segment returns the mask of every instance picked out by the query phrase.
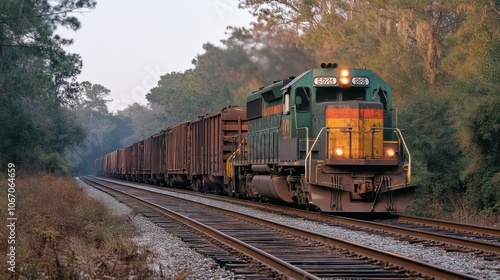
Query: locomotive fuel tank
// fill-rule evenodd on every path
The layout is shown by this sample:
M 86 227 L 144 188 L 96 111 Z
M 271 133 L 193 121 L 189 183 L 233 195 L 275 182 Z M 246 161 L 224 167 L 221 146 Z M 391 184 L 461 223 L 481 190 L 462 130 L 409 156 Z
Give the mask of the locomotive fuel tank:
M 273 175 L 257 175 L 253 176 L 249 175 L 247 177 L 247 185 L 253 189 L 254 193 L 266 198 L 273 200 L 282 201 L 286 202 L 291 203 L 293 202 L 286 178 L 285 176 Z

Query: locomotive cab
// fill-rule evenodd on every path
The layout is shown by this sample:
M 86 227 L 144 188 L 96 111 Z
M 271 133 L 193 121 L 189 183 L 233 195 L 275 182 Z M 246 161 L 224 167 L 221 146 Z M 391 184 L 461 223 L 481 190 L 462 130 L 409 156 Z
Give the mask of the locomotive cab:
M 339 68 L 332 64 L 321 68 L 309 70 L 290 80 L 278 81 L 253 93 L 247 100 L 248 134 L 238 149 L 234 150 L 233 168 L 238 176 L 235 180 L 236 188 L 247 196 L 302 204 L 308 207 L 312 206 L 326 212 L 391 212 L 402 211 L 412 204 L 414 187 L 410 185 L 411 167 L 411 158 L 400 130 L 392 126 L 392 94 L 390 86 L 370 70 Z

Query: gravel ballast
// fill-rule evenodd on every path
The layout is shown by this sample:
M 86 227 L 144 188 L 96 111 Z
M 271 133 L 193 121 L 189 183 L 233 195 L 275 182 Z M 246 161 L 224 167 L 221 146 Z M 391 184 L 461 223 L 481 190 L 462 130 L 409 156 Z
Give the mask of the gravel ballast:
M 139 231 L 139 235 L 133 240 L 138 246 L 146 248 L 151 252 L 153 257 L 150 260 L 150 268 L 158 278 L 163 277 L 168 279 L 244 279 L 221 267 L 212 259 L 203 256 L 194 250 L 188 247 L 188 245 L 177 237 L 169 233 L 146 218 L 139 214 L 135 215 L 133 210 L 125 204 L 120 202 L 113 197 L 88 185 L 77 178 L 76 181 L 91 197 L 102 202 L 110 208 L 112 215 L 122 215 L 129 216 L 133 224 Z
M 334 226 L 319 222 L 311 221 L 300 218 L 286 216 L 274 213 L 270 213 L 249 207 L 242 206 L 187 194 L 183 194 L 171 192 L 167 189 L 163 190 L 142 186 L 141 188 L 153 189 L 154 191 L 188 199 L 210 205 L 243 213 L 290 226 L 308 230 L 313 232 L 347 240 L 360 244 L 406 256 L 412 258 L 483 279 L 500 279 L 500 262 L 496 261 L 488 261 L 471 253 L 453 252 L 447 252 L 443 249 L 438 247 L 430 247 L 419 244 L 412 244 L 387 235 L 381 235 Z M 164 250 L 171 251 L 162 247 L 162 244 L 168 244 L 159 235 L 148 239 L 158 240 L 158 243 L 152 244 L 156 251 Z M 150 230 L 150 232 L 156 232 L 160 235 L 164 230 L 151 223 L 151 224 L 159 230 Z M 108 195 L 105 195 L 110 199 L 116 202 L 106 201 L 109 205 L 118 203 L 115 199 Z M 102 194 L 103 193 L 90 187 L 83 183 L 89 189 Z M 231 276 L 224 274 L 222 278 Z M 128 184 L 126 182 L 120 181 L 120 183 Z M 192 251 L 184 244 L 183 246 Z M 221 278 L 216 276 L 216 280 Z

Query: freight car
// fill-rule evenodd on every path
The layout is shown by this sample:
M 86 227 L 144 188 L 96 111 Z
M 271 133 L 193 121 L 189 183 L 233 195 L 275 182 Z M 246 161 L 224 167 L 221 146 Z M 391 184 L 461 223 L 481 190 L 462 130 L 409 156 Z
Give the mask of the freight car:
M 137 142 L 123 149 L 114 151 L 95 161 L 95 172 L 97 176 L 102 176 L 156 184 L 162 183 L 174 187 L 186 187 L 202 191 L 223 192 L 227 193 L 226 183 L 229 179 L 225 175 L 226 161 L 232 156 L 235 136 L 240 135 L 247 132 L 246 111 L 241 108 L 229 106 L 221 110 L 196 119 L 167 128 L 152 136 Z M 115 158 L 118 155 L 122 155 L 119 159 Z
M 411 156 L 400 129 L 393 122 L 392 88 L 372 71 L 364 69 L 340 68 L 335 64 L 328 63 L 319 68 L 309 70 L 296 77 L 273 82 L 248 96 L 246 110 L 230 107 L 206 116 L 170 127 L 155 136 L 158 144 L 148 147 L 150 140 L 144 140 L 132 145 L 132 158 L 128 158 L 125 148 L 125 167 L 128 159 L 132 161 L 132 176 L 121 174 L 124 170 L 114 166 L 120 162 L 120 153 L 113 152 L 95 161 L 96 174 L 156 183 L 163 182 L 171 186 L 184 186 L 199 190 L 221 192 L 231 195 L 267 201 L 271 200 L 290 203 L 327 212 L 360 213 L 384 213 L 404 211 L 414 200 L 414 187 L 411 183 Z

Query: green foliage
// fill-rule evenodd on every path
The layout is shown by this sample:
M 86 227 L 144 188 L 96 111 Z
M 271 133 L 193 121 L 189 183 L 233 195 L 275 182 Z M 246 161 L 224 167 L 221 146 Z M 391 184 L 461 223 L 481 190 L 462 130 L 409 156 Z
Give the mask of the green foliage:
M 469 128 L 472 133 L 472 143 L 476 146 L 478 154 L 480 154 L 483 164 L 487 165 L 491 165 L 494 167 L 500 167 L 500 110 L 499 112 L 500 104 L 500 96 L 485 97 L 480 104 L 473 111 L 469 121 Z
M 173 124 L 188 120 L 196 117 L 198 110 L 195 108 L 203 108 L 195 90 L 194 79 L 192 70 L 188 70 L 183 73 L 170 73 L 160 77 L 158 84 L 155 88 L 152 88 L 146 97 L 149 102 L 163 106 L 167 117 L 172 122 L 169 124 Z
M 464 129 L 469 132 L 466 135 L 469 142 L 470 156 L 469 166 L 465 172 L 464 178 L 469 186 L 468 195 L 471 201 L 481 209 L 489 211 L 500 212 L 499 202 L 500 197 L 500 113 L 498 109 L 500 106 L 500 95 L 482 97 L 474 106 L 467 115 L 468 119 Z
M 400 126 L 405 129 L 405 137 L 410 144 L 410 149 L 412 152 L 412 158 L 414 162 L 413 177 L 413 183 L 418 186 L 417 196 L 418 204 L 432 204 L 433 201 L 443 201 L 446 196 L 450 193 L 465 193 L 465 187 L 460 178 L 460 174 L 464 167 L 462 150 L 456 148 L 459 144 L 456 136 L 457 130 L 453 123 L 451 102 L 451 98 L 432 92 L 424 93 L 414 96 L 409 106 L 403 110 L 404 113 L 400 121 Z M 423 211 L 435 211 L 424 206 Z M 431 215 L 431 213 L 423 213 L 426 215 Z
M 0 96 L 0 106 L 3 107 L 0 111 L 0 119 L 2 119 L 2 125 L 0 129 L 0 139 L 3 139 L 0 143 L 0 162 L 2 165 L 16 160 L 17 159 L 26 159 L 30 157 L 30 153 L 34 148 L 36 139 L 32 136 L 36 134 L 36 130 L 30 116 L 25 113 L 17 104 L 1 95 Z
M 109 112 L 108 111 L 106 103 L 112 100 L 104 99 L 110 94 L 110 90 L 101 85 L 97 84 L 93 84 L 87 81 L 81 83 L 82 89 L 83 87 L 84 98 L 81 103 L 84 111 L 89 111 L 100 112 L 105 114 Z
M 129 120 L 129 124 L 134 132 L 134 134 L 122 139 L 120 143 L 124 146 L 127 146 L 138 141 L 146 138 L 167 128 L 169 123 L 168 118 L 167 118 L 163 109 L 160 105 L 152 104 L 148 107 L 135 103 L 118 112 L 116 116 Z
M 500 34 L 494 34 L 484 52 L 475 63 L 481 66 L 474 73 L 457 80 L 453 88 L 460 98 L 456 105 L 456 120 L 460 128 L 461 146 L 466 153 L 467 166 L 461 174 L 467 187 L 466 197 L 471 206 L 487 213 L 498 213 L 500 209 L 500 141 L 500 114 L 498 110 L 500 103 L 500 74 L 500 50 Z
M 193 77 L 195 81 L 195 86 L 194 90 L 198 95 L 199 102 L 208 109 L 207 113 L 221 108 L 228 105 L 244 104 L 246 96 L 237 100 L 233 92 L 238 90 L 245 81 L 246 77 L 250 76 L 254 73 L 255 69 L 248 56 L 240 45 L 236 44 L 231 40 L 226 41 L 226 48 L 220 48 L 208 43 L 203 46 L 205 53 L 197 56 L 193 63 L 195 66 Z
M 240 104 L 244 104 L 244 100 L 241 88 L 246 86 L 246 79 L 253 74 L 255 67 L 241 46 L 232 43 L 235 42 L 230 40 L 226 41 L 227 49 L 217 47 L 211 44 L 206 44 L 203 46 L 205 53 L 197 57 L 192 63 L 197 67 L 193 70 L 188 70 L 183 73 L 169 73 L 161 77 L 156 87 L 152 88 L 146 97 L 149 102 L 162 106 L 165 111 L 165 116 L 170 122 L 165 124 L 166 126 L 177 123 L 197 118 L 197 117 L 220 109 L 228 105 Z
M 124 146 L 124 143 L 120 141 L 126 138 L 133 134 L 130 118 L 121 114 L 114 115 L 108 112 L 106 103 L 110 101 L 106 99 L 111 91 L 104 86 L 86 81 L 82 82 L 83 92 L 83 97 L 77 105 L 74 110 L 77 120 L 74 121 L 81 126 L 85 131 L 86 137 L 79 143 L 75 145 L 67 147 L 65 151 L 65 159 L 69 166 L 69 171 L 74 175 L 85 175 L 94 173 L 94 159 L 101 157 L 105 154 Z
M 59 153 L 54 152 L 47 155 L 43 154 L 39 157 L 39 162 L 41 165 L 41 170 L 45 171 L 46 173 L 50 173 L 63 174 L 67 173 L 68 169 L 66 162 L 62 159 Z
M 69 170 L 72 175 L 85 175 L 94 174 L 94 160 L 112 151 L 124 146 L 120 140 L 125 139 L 131 135 L 133 131 L 130 125 L 130 119 L 125 117 L 109 114 L 93 113 L 92 122 L 90 122 L 90 115 L 82 116 L 79 120 L 81 125 L 85 128 L 86 136 L 82 142 L 77 145 L 66 148 L 65 155 L 65 160 L 69 166 Z
M 2 140 L 0 147 L 0 158 L 2 167 L 6 162 L 29 163 L 34 167 L 47 163 L 55 170 L 64 170 L 59 158 L 65 147 L 79 143 L 84 136 L 82 128 L 75 124 L 75 115 L 68 109 L 75 105 L 80 93 L 80 89 L 75 76 L 80 73 L 81 63 L 79 55 L 66 53 L 62 47 L 72 42 L 54 34 L 57 27 L 62 26 L 76 31 L 79 27 L 79 22 L 69 14 L 76 9 L 92 8 L 96 5 L 93 0 L 63 1 L 52 5 L 45 1 L 16 1 L 8 0 L 0 2 L 0 115 L 3 124 L 0 129 Z

